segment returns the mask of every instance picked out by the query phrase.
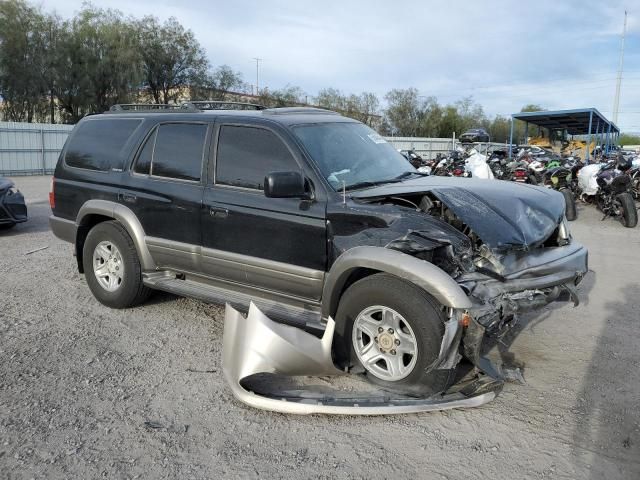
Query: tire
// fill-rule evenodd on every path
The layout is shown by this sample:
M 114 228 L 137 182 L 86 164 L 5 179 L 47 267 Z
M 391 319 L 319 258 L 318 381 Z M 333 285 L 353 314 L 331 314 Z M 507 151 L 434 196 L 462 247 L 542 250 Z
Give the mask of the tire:
M 121 224 L 115 221 L 110 221 L 97 224 L 90 231 L 85 241 L 83 251 L 83 259 L 86 281 L 95 298 L 101 303 L 112 308 L 128 308 L 139 304 L 148 298 L 151 290 L 143 285 L 142 278 L 142 271 L 138 256 L 132 238 Z M 94 257 L 103 255 L 98 252 L 97 248 L 100 244 L 100 252 L 109 252 L 113 254 L 113 261 L 118 263 L 112 264 L 114 275 L 102 275 L 99 279 L 94 268 Z M 112 290 L 107 289 L 104 284 L 112 281 Z M 110 261 L 103 263 L 105 269 Z M 98 265 L 101 259 L 96 259 Z M 118 276 L 118 281 L 113 281 Z
M 565 213 L 566 217 L 568 221 L 573 221 L 577 219 L 577 214 L 575 198 L 572 192 L 568 189 L 562 189 L 561 192 L 564 197 L 566 206 Z
M 0 231 L 4 230 L 8 230 L 14 228 L 16 225 L 16 223 L 7 223 L 9 224 L 4 224 L 0 225 Z
M 445 328 L 444 324 L 446 320 L 443 310 L 436 300 L 423 290 L 392 275 L 381 273 L 364 278 L 351 285 L 341 297 L 336 316 L 336 336 L 334 344 L 338 362 L 346 365 L 362 367 L 368 380 L 389 390 L 416 395 L 430 395 L 444 391 L 450 384 L 454 377 L 454 370 L 438 370 L 428 371 L 430 366 L 438 357 Z M 395 333 L 398 352 L 392 355 L 395 350 L 387 350 L 385 354 L 381 354 L 382 342 L 390 339 L 386 329 L 381 330 L 385 337 L 379 340 L 375 336 L 372 348 L 376 354 L 392 361 L 406 363 L 410 373 L 405 373 L 403 378 L 389 379 L 372 370 L 389 366 L 384 359 L 371 367 L 364 365 L 358 355 L 356 345 L 369 339 L 369 343 L 373 340 L 358 329 L 354 330 L 354 322 L 366 311 L 383 307 L 400 315 L 405 326 Z M 405 341 L 406 336 L 412 334 L 415 339 L 416 354 L 399 354 L 403 342 L 409 347 L 411 343 Z M 380 325 L 372 330 L 380 332 Z M 397 336 L 402 335 L 402 343 Z
M 625 192 L 617 195 L 616 199 L 619 203 L 622 209 L 622 216 L 621 221 L 624 226 L 628 228 L 633 228 L 637 226 L 638 220 L 638 216 L 637 211 L 633 197 L 630 193 Z
M 534 185 L 538 185 L 538 181 L 537 177 L 534 174 L 530 174 L 528 177 L 529 181 L 529 184 Z

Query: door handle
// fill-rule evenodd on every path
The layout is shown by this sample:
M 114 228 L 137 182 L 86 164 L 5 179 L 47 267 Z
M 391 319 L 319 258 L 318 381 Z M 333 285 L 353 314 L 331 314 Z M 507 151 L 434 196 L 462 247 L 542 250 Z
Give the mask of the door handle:
M 210 207 L 210 215 L 216 218 L 227 218 L 229 213 L 228 209 L 220 207 Z
M 123 192 L 120 192 L 118 195 L 119 199 L 127 203 L 134 203 L 137 201 L 137 197 L 135 194 Z

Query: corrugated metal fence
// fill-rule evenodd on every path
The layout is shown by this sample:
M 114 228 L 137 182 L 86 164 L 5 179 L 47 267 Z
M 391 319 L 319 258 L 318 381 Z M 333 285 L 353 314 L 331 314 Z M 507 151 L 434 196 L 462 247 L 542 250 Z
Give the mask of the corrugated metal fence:
M 60 152 L 69 133 L 73 129 L 73 125 L 45 124 L 5 122 L 0 122 L 0 175 L 37 175 L 53 173 Z
M 37 175 L 53 173 L 60 152 L 69 133 L 73 129 L 73 125 L 0 122 L 0 175 Z M 439 153 L 445 153 L 455 148 L 459 143 L 450 138 L 400 137 L 385 137 L 398 150 L 413 150 L 426 159 L 432 159 Z M 479 151 L 484 152 L 489 145 L 500 147 L 504 144 L 482 144 L 477 147 Z

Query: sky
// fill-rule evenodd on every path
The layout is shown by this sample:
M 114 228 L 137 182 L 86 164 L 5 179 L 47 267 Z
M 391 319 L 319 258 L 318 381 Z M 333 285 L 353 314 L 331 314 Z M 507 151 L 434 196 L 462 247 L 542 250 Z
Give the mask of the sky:
M 114 8 L 135 17 L 152 14 L 162 19 L 173 16 L 193 32 L 206 51 L 213 66 L 225 64 L 242 73 L 245 82 L 256 84 L 256 57 L 260 57 L 260 88 L 280 89 L 288 85 L 299 86 L 311 97 L 324 87 L 335 87 L 345 93 L 374 92 L 382 98 L 392 88 L 417 87 L 420 95 L 437 97 L 440 103 L 451 103 L 470 95 L 490 116 L 516 113 L 525 104 L 538 104 L 549 110 L 594 107 L 611 119 L 625 7 L 629 10 L 618 126 L 625 132 L 640 132 L 640 3 L 631 0 L 579 1 L 538 0 L 529 2 L 511 1 L 405 0 L 387 1 L 367 0 L 236 0 L 232 1 L 200 0 L 100 0 L 96 5 L 105 8 Z M 41 4 L 45 11 L 55 11 L 64 18 L 81 9 L 82 2 L 70 0 L 44 0 Z

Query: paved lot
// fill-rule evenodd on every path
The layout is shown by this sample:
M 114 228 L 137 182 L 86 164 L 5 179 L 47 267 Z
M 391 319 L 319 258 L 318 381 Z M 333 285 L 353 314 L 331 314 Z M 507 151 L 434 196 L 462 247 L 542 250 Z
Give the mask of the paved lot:
M 82 277 L 75 269 L 71 246 L 53 237 L 47 225 L 49 177 L 24 177 L 15 179 L 29 201 L 30 221 L 0 235 L 0 478 L 305 478 L 433 478 L 437 479 L 502 478 L 640 479 L 640 229 L 629 230 L 610 220 L 602 222 L 593 207 L 580 207 L 578 221 L 571 224 L 574 237 L 589 247 L 592 275 L 583 283 L 581 307 L 555 306 L 523 319 L 517 335 L 505 340 L 503 358 L 524 365 L 525 385 L 507 384 L 499 398 L 484 407 L 462 411 L 388 417 L 289 416 L 254 410 L 234 401 L 221 375 L 222 308 L 159 293 L 141 308 L 113 311 L 95 302 Z

